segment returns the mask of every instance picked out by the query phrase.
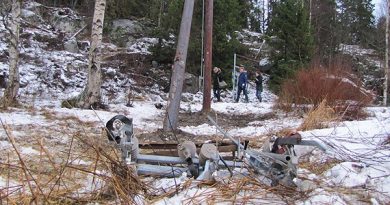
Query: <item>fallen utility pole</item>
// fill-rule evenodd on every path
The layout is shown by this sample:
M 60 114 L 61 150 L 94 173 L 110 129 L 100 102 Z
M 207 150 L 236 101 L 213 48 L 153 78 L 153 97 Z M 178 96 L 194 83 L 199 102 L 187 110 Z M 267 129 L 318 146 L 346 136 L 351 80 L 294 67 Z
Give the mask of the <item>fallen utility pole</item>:
M 224 136 L 232 141 L 237 147 L 237 152 L 239 156 L 242 151 L 242 156 L 246 158 L 251 168 L 253 168 L 256 173 L 259 173 L 270 178 L 272 181 L 271 185 L 275 185 L 281 183 L 286 186 L 293 186 L 294 184 L 293 180 L 297 175 L 298 156 L 296 154 L 294 150 L 294 145 L 299 145 L 314 146 L 322 150 L 322 151 L 326 151 L 326 147 L 319 143 L 315 141 L 311 140 L 303 140 L 298 137 L 293 137 L 281 138 L 274 141 L 274 146 L 285 146 L 284 149 L 286 150 L 284 154 L 266 151 L 257 151 L 248 149 L 237 140 L 232 137 L 226 132 L 220 128 L 216 122 L 209 116 L 206 116 L 209 120 Z
M 205 3 L 206 12 L 205 13 L 205 50 L 204 55 L 205 65 L 204 82 L 203 103 L 203 107 L 202 112 L 206 113 L 210 112 L 211 106 L 211 82 L 212 60 L 212 43 L 213 21 L 213 0 L 206 0 Z
M 310 140 L 304 140 L 298 133 L 284 137 L 272 138 L 266 141 L 261 150 L 247 149 L 247 142 L 243 146 L 239 140 L 235 139 L 222 130 L 212 118 L 208 116 L 209 120 L 214 124 L 219 131 L 235 145 L 233 151 L 233 158 L 229 161 L 220 155 L 218 148 L 215 143 L 203 143 L 199 150 L 194 142 L 190 141 L 185 141 L 177 144 L 176 149 L 177 155 L 172 156 L 157 154 L 154 149 L 153 154 L 141 154 L 138 138 L 134 135 L 133 120 L 123 115 L 116 115 L 106 123 L 106 130 L 109 141 L 113 142 L 121 152 L 122 162 L 133 169 L 135 169 L 139 175 L 170 177 L 182 176 L 184 172 L 199 181 L 215 181 L 215 177 L 219 168 L 225 167 L 230 173 L 230 176 L 234 176 L 231 168 L 238 167 L 244 168 L 247 164 L 256 174 L 260 174 L 265 177 L 271 180 L 271 187 L 280 183 L 286 186 L 295 186 L 293 179 L 297 177 L 298 163 L 298 157 L 293 147 L 297 145 L 316 146 L 325 152 L 326 148 L 318 142 Z

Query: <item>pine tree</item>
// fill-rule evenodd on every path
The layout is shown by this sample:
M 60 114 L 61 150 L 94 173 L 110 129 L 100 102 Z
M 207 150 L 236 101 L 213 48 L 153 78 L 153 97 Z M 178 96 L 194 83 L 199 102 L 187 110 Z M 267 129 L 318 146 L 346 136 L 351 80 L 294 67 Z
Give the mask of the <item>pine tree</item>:
M 271 59 L 273 63 L 273 67 L 271 71 L 271 88 L 277 91 L 281 82 L 286 78 L 292 76 L 296 70 L 304 65 L 311 60 L 311 57 L 313 53 L 313 37 L 310 28 L 307 9 L 303 5 L 303 1 L 289 0 L 283 0 L 279 2 L 275 2 L 272 10 L 269 28 L 269 35 L 277 37 L 276 38 L 272 38 L 270 43 L 274 50 L 271 56 Z
M 338 46 L 338 42 L 336 42 L 336 33 L 337 21 L 336 17 L 337 15 L 336 4 L 336 0 L 311 0 L 311 23 L 315 44 L 315 55 L 321 60 L 330 60 L 333 56 Z
M 260 32 L 264 31 L 263 28 L 263 19 L 262 7 L 263 5 L 261 0 L 251 0 L 248 5 L 249 11 L 248 16 L 249 14 L 248 22 L 249 20 L 249 28 L 253 31 Z
M 340 38 L 342 43 L 352 44 L 356 44 L 366 46 L 373 42 L 372 35 L 374 31 L 374 26 L 373 7 L 372 0 L 340 0 L 340 9 L 339 19 L 340 23 L 338 29 Z
M 238 31 L 246 27 L 248 16 L 248 0 L 230 0 L 218 1 L 214 0 L 214 16 L 213 39 L 213 64 L 223 68 L 227 68 L 231 66 L 233 53 L 237 52 L 243 54 L 248 53 L 248 49 L 240 44 L 236 37 L 235 31 Z M 200 69 L 201 52 L 202 40 L 201 36 L 202 30 L 202 1 L 195 1 L 194 11 L 189 46 L 187 64 L 186 71 L 195 74 L 200 74 Z M 180 18 L 183 7 L 183 0 L 169 0 L 164 7 L 164 12 L 162 13 L 161 26 L 155 30 L 156 36 L 162 38 L 168 38 L 169 34 L 173 34 L 177 36 L 180 23 Z M 152 49 L 153 57 L 161 62 L 172 62 L 175 46 L 169 48 L 157 45 Z M 229 72 L 223 72 L 225 75 Z

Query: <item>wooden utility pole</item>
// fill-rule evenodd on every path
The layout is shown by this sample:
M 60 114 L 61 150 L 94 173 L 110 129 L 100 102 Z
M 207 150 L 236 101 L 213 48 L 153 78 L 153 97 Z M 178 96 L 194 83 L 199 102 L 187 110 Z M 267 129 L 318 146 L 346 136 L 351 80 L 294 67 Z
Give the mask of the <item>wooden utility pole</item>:
M 174 130 L 177 128 L 178 116 L 180 107 L 180 103 L 183 85 L 184 79 L 186 61 L 192 20 L 194 4 L 194 0 L 185 0 L 182 17 L 181 21 L 180 30 L 173 68 L 171 79 L 170 89 L 167 110 L 166 115 L 164 119 L 163 127 L 164 131 Z
M 204 55 L 205 65 L 204 82 L 203 103 L 203 107 L 202 112 L 206 113 L 210 112 L 211 106 L 211 83 L 212 61 L 212 43 L 213 21 L 213 0 L 206 0 L 205 3 L 205 10 L 206 8 L 205 17 L 205 50 Z
M 388 1 L 387 0 L 386 9 L 386 24 L 385 45 L 386 46 L 385 51 L 385 61 L 384 72 L 385 76 L 384 83 L 384 90 L 383 97 L 384 95 L 383 102 L 384 106 L 387 106 L 388 92 L 389 65 L 389 30 L 390 6 L 390 2 Z

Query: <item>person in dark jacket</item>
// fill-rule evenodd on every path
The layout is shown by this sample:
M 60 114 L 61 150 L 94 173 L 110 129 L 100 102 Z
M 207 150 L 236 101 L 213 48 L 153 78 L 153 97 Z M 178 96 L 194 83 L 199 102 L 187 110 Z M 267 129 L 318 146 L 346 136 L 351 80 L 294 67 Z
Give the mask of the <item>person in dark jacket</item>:
M 245 96 L 245 102 L 247 103 L 249 102 L 246 88 L 247 86 L 247 73 L 244 68 L 245 67 L 240 67 L 240 74 L 238 79 L 238 83 L 237 87 L 238 87 L 237 93 L 237 97 L 236 102 L 239 102 L 240 94 L 242 90 Z
M 216 101 L 221 102 L 220 95 L 221 87 L 220 89 L 219 82 L 221 82 L 223 80 L 221 74 L 221 69 L 217 67 L 214 67 L 213 70 L 213 89 L 214 97 L 218 100 Z
M 262 81 L 263 81 L 262 76 L 260 71 L 256 71 L 255 75 L 256 75 L 255 81 L 256 87 L 256 96 L 261 103 L 262 99 L 261 94 L 263 90 Z

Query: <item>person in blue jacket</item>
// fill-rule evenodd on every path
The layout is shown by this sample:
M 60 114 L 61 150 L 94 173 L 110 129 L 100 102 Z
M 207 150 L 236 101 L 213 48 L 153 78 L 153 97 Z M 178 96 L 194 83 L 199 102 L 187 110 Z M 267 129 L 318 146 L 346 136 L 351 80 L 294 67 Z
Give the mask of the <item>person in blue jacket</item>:
M 238 87 L 237 93 L 237 97 L 235 102 L 239 102 L 239 98 L 242 90 L 245 96 L 245 102 L 247 103 L 249 102 L 246 88 L 247 86 L 247 73 L 244 68 L 245 67 L 241 67 L 239 68 L 240 74 L 238 79 L 238 83 L 237 87 Z

